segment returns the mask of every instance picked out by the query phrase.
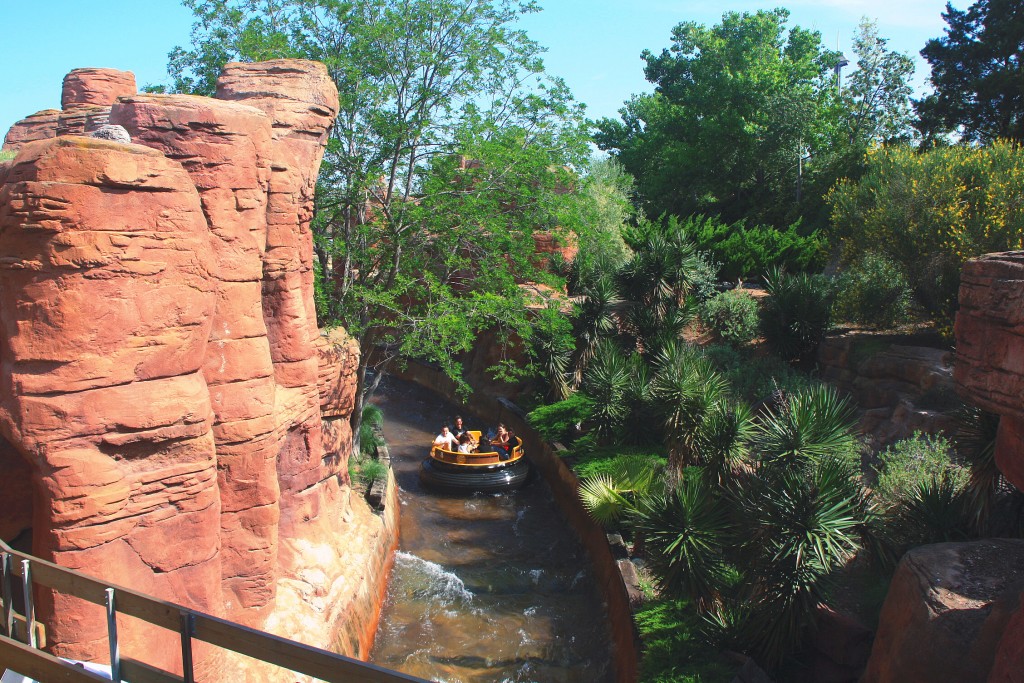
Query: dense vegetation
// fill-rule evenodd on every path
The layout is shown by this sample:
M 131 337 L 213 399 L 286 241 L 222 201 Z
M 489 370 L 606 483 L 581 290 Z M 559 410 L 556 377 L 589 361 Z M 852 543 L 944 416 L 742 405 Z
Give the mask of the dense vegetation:
M 581 108 L 560 80 L 547 75 L 539 58 L 542 48 L 514 26 L 519 17 L 537 7 L 503 0 L 184 0 L 196 15 L 192 47 L 175 49 L 169 66 L 175 91 L 211 93 L 224 62 L 298 57 L 323 61 L 338 87 L 340 107 L 319 177 L 314 225 L 318 273 L 318 313 L 322 325 L 342 325 L 366 348 L 379 353 L 361 353 L 353 431 L 358 436 L 363 404 L 384 372 L 394 361 L 414 356 L 438 363 L 452 378 L 461 381 L 458 353 L 468 350 L 483 328 L 530 335 L 525 295 L 516 282 L 547 279 L 533 256 L 535 230 L 587 238 L 592 223 L 582 220 L 581 195 L 563 191 L 580 183 L 571 169 L 586 168 L 587 137 Z
M 965 414 L 960 443 L 918 435 L 878 455 L 862 454 L 850 405 L 808 373 L 821 339 L 837 321 L 882 329 L 913 322 L 949 330 L 963 261 L 987 251 L 1024 247 L 1022 212 L 1020 53 L 1024 40 L 1024 7 L 1019 0 L 978 0 L 969 10 L 946 9 L 947 35 L 927 43 L 934 95 L 911 102 L 911 58 L 890 50 L 874 25 L 864 21 L 853 38 L 854 65 L 839 87 L 840 59 L 816 32 L 789 25 L 788 11 L 728 12 L 711 28 L 686 20 L 672 29 L 669 49 L 643 52 L 644 73 L 656 90 L 627 101 L 618 120 L 597 121 L 592 140 L 612 158 L 587 161 L 587 123 L 564 83 L 543 73 L 539 46 L 514 27 L 535 5 L 497 0 L 185 0 L 198 16 L 191 46 L 171 54 L 172 90 L 209 93 L 224 61 L 306 57 L 325 62 L 341 93 L 340 110 L 321 172 L 314 223 L 321 323 L 344 325 L 363 345 L 353 429 L 365 448 L 356 472 L 367 481 L 381 472 L 373 459 L 375 415 L 361 407 L 388 365 L 412 356 L 432 360 L 459 379 L 459 358 L 486 328 L 525 351 L 539 387 L 531 420 L 543 436 L 566 443 L 584 481 L 580 495 L 596 519 L 626 534 L 646 560 L 655 597 L 637 615 L 646 646 L 645 680 L 727 680 L 733 670 L 720 651 L 744 651 L 775 672 L 783 669 L 829 596 L 826 586 L 855 563 L 884 573 L 913 544 L 1019 531 L 998 514 L 1007 497 L 991 452 L 996 420 L 976 412 Z M 527 308 L 522 281 L 543 282 L 572 296 L 572 316 L 556 305 Z M 582 247 L 572 262 L 536 258 L 532 235 L 543 230 Z M 765 284 L 757 299 L 742 288 L 743 282 Z M 701 331 L 716 343 L 695 345 Z M 497 372 L 524 371 L 505 363 Z

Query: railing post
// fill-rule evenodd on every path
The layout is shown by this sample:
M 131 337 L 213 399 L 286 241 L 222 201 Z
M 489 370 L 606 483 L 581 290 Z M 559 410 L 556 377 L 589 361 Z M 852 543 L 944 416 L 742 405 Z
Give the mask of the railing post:
M 194 614 L 183 609 L 180 613 L 180 630 L 182 657 L 184 683 L 194 683 L 193 659 L 192 654 L 192 636 L 194 629 Z
M 13 639 L 14 637 L 13 624 L 14 619 L 13 614 L 12 584 L 13 566 L 13 558 L 9 553 L 5 552 L 0 553 L 0 584 L 2 584 L 2 602 L 3 622 L 2 627 L 6 636 Z
M 33 594 L 33 586 L 31 576 L 31 565 L 29 559 L 22 559 L 22 584 L 25 608 L 26 632 L 26 642 L 31 648 L 36 648 L 37 644 L 35 632 L 35 616 Z
M 105 590 L 105 601 L 109 651 L 110 657 L 111 677 L 113 681 L 121 682 L 119 649 L 117 629 L 115 594 L 114 588 L 108 587 Z

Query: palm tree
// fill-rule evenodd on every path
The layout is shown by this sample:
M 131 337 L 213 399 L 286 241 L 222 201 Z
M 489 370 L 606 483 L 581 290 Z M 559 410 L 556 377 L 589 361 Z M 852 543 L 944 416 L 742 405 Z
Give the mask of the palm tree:
M 686 477 L 663 497 L 650 496 L 639 499 L 630 517 L 635 532 L 644 539 L 649 566 L 661 589 L 671 595 L 686 595 L 693 599 L 698 608 L 703 611 L 718 603 L 721 590 L 726 582 L 727 569 L 723 549 L 730 536 L 731 528 L 726 508 L 704 476 Z
M 857 446 L 855 411 L 848 401 L 840 396 L 834 388 L 826 385 L 815 385 L 795 392 L 784 397 L 781 405 L 774 409 L 768 408 L 764 417 L 757 425 L 755 438 L 761 459 L 769 462 L 780 461 L 791 463 L 813 460 L 843 452 L 853 452 Z
M 774 269 L 766 275 L 766 291 L 768 296 L 762 304 L 761 315 L 761 329 L 768 344 L 785 360 L 802 360 L 812 356 L 831 323 L 831 312 L 833 296 L 833 287 L 830 280 L 822 275 L 801 274 L 791 275 L 779 269 Z
M 662 417 L 668 451 L 668 477 L 671 485 L 678 481 L 684 468 L 695 463 L 697 459 L 696 447 L 700 428 L 718 402 L 727 397 L 727 383 L 706 358 L 696 350 L 677 340 L 663 347 L 656 358 L 656 372 L 652 385 L 652 393 Z
M 573 363 L 574 385 L 578 387 L 589 364 L 594 357 L 598 345 L 601 340 L 614 335 L 617 330 L 617 311 L 622 303 L 611 277 L 597 277 L 583 289 L 580 296 L 574 326 L 575 337 L 577 341 L 577 349 Z
M 858 466 L 841 458 L 826 456 L 808 462 L 806 467 L 793 467 L 783 461 L 763 467 L 758 477 L 748 478 L 738 496 L 743 516 L 746 541 L 743 546 L 744 564 L 749 568 L 750 576 L 748 601 L 751 609 L 746 631 L 749 648 L 762 663 L 773 668 L 799 644 L 804 631 L 812 622 L 816 606 L 822 602 L 821 583 L 828 574 L 851 559 L 859 549 L 870 512 L 867 494 L 861 485 Z
M 627 455 L 616 458 L 607 472 L 584 479 L 581 483 L 579 492 L 580 498 L 585 508 L 596 521 L 604 525 L 614 525 L 634 511 L 638 501 L 645 498 L 662 496 L 664 492 L 664 467 L 658 466 L 650 457 L 635 455 Z
M 735 475 L 744 468 L 749 458 L 754 435 L 754 413 L 746 403 L 732 400 L 722 400 L 714 404 L 697 431 L 695 441 L 695 450 L 706 474 L 713 483 L 722 486 L 730 484 Z
M 618 434 L 621 426 L 628 413 L 628 407 L 625 400 L 630 383 L 631 362 L 622 351 L 612 340 L 605 339 L 598 342 L 593 358 L 584 377 L 582 392 L 595 403 L 590 418 L 599 439 L 604 442 L 612 442 Z

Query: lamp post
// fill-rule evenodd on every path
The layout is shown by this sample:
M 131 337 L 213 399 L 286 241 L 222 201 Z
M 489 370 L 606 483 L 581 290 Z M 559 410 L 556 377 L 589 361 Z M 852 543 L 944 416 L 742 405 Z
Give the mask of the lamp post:
M 839 53 L 838 60 L 834 68 L 834 72 L 836 77 L 837 90 L 840 95 L 841 93 L 841 69 L 849 64 L 849 62 L 843 53 Z

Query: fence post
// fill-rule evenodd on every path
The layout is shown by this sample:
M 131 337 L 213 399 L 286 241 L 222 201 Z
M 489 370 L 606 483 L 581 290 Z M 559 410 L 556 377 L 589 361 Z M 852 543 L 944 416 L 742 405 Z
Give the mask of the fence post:
M 2 585 L 2 602 L 3 622 L 2 627 L 4 631 L 4 635 L 9 638 L 14 638 L 13 624 L 14 619 L 13 614 L 12 582 L 13 568 L 12 557 L 7 551 L 0 554 L 0 585 Z
M 26 638 L 26 642 L 31 648 L 36 648 L 37 644 L 35 630 L 35 617 L 33 593 L 33 588 L 31 576 L 31 565 L 29 559 L 22 559 L 22 584 L 25 608 L 26 629 L 27 633 Z
M 113 681 L 121 682 L 120 667 L 119 646 L 118 639 L 116 613 L 115 589 L 108 587 L 105 590 L 105 601 L 109 651 L 110 657 L 111 677 Z
M 184 683 L 194 683 L 194 676 L 192 650 L 192 635 L 194 631 L 194 615 L 183 609 L 180 613 L 180 630 L 182 657 Z

